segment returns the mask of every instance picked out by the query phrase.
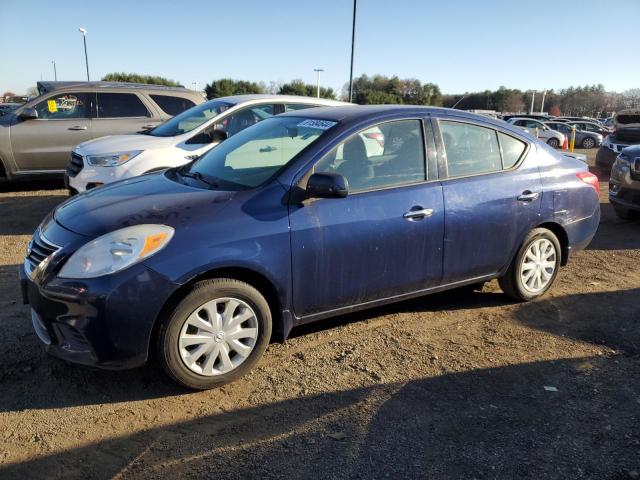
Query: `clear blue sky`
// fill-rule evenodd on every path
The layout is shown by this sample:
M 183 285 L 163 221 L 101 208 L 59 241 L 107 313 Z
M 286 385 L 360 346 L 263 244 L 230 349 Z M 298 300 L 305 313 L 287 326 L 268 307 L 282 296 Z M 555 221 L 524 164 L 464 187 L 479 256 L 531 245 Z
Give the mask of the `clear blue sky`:
M 89 61 L 92 80 L 109 72 L 120 71 L 159 75 L 174 79 L 189 87 L 223 77 L 261 81 L 288 81 L 297 77 L 314 84 L 314 67 L 324 68 L 321 84 L 340 90 L 349 77 L 352 0 L 328 0 L 136 1 L 0 0 L 2 58 L 0 62 L 0 91 L 12 90 L 19 94 L 40 79 L 53 79 L 52 59 L 56 61 L 59 80 L 84 80 L 85 70 L 80 25 L 88 30 Z M 634 40 L 635 26 L 640 18 L 640 0 L 523 1 L 503 0 L 359 0 L 356 33 L 355 77 L 363 73 L 395 75 L 437 83 L 445 94 L 494 89 L 501 85 L 523 89 L 563 88 L 567 86 L 602 83 L 609 90 L 619 91 L 640 86 L 640 44 Z

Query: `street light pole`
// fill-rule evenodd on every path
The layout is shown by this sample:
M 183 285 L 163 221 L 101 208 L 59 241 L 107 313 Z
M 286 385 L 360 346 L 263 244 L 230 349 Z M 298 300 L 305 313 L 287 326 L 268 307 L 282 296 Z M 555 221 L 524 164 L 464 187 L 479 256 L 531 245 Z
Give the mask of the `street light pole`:
M 314 69 L 314 71 L 315 73 L 316 71 L 317 81 L 317 98 L 320 98 L 320 72 L 322 72 L 325 70 L 318 68 Z
M 83 37 L 84 49 L 86 66 L 87 80 L 88 81 L 90 81 L 89 69 L 88 60 L 87 50 L 86 39 L 87 30 L 83 27 L 80 27 L 79 30 L 82 33 Z
M 547 90 L 545 89 L 543 92 L 542 96 L 542 100 L 540 109 L 540 113 L 543 114 L 544 112 L 544 106 L 546 94 Z
M 57 75 L 56 64 L 55 60 L 52 60 L 53 67 L 54 73 L 54 80 L 57 81 Z
M 352 33 L 351 52 L 350 74 L 349 87 L 349 102 L 352 102 L 353 92 L 353 75 L 354 53 L 355 34 L 356 18 L 356 6 L 357 0 L 354 0 L 353 5 Z

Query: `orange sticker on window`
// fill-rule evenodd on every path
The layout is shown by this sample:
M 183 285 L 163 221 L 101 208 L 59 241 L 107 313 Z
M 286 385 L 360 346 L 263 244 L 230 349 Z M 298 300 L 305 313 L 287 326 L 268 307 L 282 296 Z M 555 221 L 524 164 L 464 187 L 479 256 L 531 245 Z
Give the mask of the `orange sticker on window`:
M 57 104 L 55 100 L 48 100 L 47 103 L 48 107 L 48 111 L 51 113 L 55 113 L 58 111 Z

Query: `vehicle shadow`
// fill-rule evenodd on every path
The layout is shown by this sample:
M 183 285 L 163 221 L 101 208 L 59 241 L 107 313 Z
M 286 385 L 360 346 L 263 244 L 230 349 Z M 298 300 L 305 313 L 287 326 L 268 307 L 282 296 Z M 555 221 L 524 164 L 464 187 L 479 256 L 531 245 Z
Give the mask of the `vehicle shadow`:
M 229 479 L 260 478 L 577 478 L 610 479 L 627 478 L 627 472 L 638 469 L 639 419 L 637 399 L 640 394 L 640 369 L 618 372 L 617 362 L 626 360 L 621 357 L 592 357 L 530 363 L 428 377 L 402 383 L 386 383 L 296 398 L 257 407 L 219 413 L 138 432 L 0 467 L 1 478 L 224 478 Z
M 39 180 L 35 181 L 31 180 L 18 181 L 4 182 L 0 183 L 0 193 L 5 192 L 23 192 L 28 191 L 51 190 L 65 189 L 64 183 L 62 179 L 51 179 L 49 180 Z
M 0 196 L 0 217 L 2 220 L 0 223 L 0 235 L 21 235 L 32 234 L 44 217 L 55 207 L 67 199 L 66 195 L 61 194 L 47 195 L 38 196 Z
M 586 248 L 589 250 L 615 250 L 640 249 L 640 220 L 632 221 L 619 219 L 615 213 L 611 204 L 607 202 L 600 203 L 601 211 L 601 220 L 596 234 L 589 246 Z
M 568 295 L 559 297 L 543 297 L 537 301 L 520 305 L 514 315 L 515 320 L 531 328 L 548 332 L 554 335 L 605 346 L 625 354 L 638 356 L 640 352 L 640 288 L 633 289 Z

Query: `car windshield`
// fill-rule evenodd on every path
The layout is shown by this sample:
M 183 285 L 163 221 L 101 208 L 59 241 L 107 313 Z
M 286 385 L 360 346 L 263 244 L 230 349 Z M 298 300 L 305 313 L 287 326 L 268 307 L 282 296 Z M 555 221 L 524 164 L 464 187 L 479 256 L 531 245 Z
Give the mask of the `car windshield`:
M 262 184 L 270 178 L 304 149 L 316 141 L 330 128 L 338 123 L 333 121 L 312 119 L 301 117 L 280 116 L 267 119 L 238 133 L 211 150 L 188 167 L 177 170 L 178 175 L 196 178 L 207 184 L 224 189 L 233 190 L 253 188 Z
M 180 135 L 191 131 L 233 106 L 233 103 L 216 100 L 212 100 L 189 109 L 176 116 L 148 132 L 149 135 L 161 137 L 170 137 Z

